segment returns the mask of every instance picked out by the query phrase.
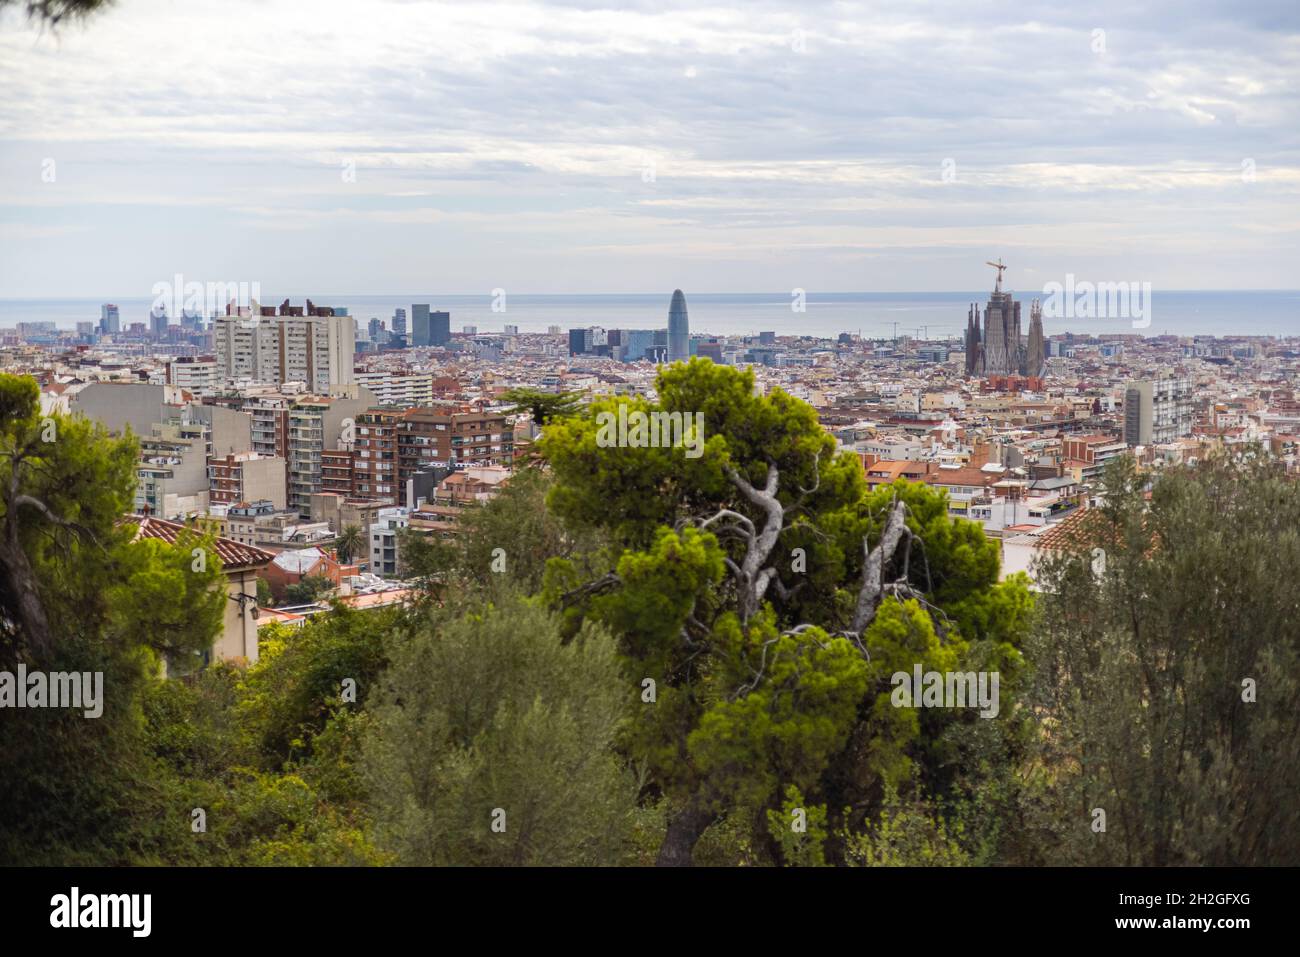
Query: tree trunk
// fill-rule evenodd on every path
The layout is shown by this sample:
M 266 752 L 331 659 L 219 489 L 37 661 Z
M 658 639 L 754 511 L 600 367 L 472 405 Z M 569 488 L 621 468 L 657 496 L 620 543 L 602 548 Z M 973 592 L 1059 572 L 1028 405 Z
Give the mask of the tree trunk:
M 52 644 L 48 620 L 38 592 L 35 573 L 15 534 L 6 535 L 6 543 L 0 546 L 0 574 L 6 579 L 0 589 L 6 599 L 4 603 L 15 619 L 15 624 L 26 639 L 28 646 L 36 656 L 41 657 L 48 653 Z
M 715 816 L 696 800 L 692 800 L 685 808 L 669 817 L 665 838 L 656 861 L 656 866 L 669 866 L 688 867 L 693 865 L 693 848 L 712 822 Z

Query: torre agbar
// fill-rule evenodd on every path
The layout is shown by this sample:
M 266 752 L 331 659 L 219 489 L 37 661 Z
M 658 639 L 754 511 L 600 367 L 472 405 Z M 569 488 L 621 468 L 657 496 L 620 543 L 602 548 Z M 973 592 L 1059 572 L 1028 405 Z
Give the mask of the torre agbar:
M 682 291 L 678 288 L 673 294 L 670 305 L 668 321 L 668 362 L 684 361 L 689 359 L 689 327 L 686 301 Z

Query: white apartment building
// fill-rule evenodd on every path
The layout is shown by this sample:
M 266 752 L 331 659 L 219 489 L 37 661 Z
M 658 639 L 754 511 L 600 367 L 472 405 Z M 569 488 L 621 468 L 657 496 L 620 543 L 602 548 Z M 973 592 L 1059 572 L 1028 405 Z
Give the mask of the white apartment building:
M 219 373 L 223 380 L 279 385 L 289 382 L 303 382 L 310 391 L 320 394 L 331 394 L 354 382 L 355 324 L 352 316 L 218 316 L 214 323 L 214 337 Z
M 380 371 L 354 373 L 355 383 L 368 389 L 374 394 L 379 405 L 408 407 L 432 405 L 434 400 L 432 384 L 433 380 L 433 373 L 399 374 Z
M 166 367 L 166 384 L 181 388 L 200 398 L 215 394 L 220 388 L 223 377 L 221 367 L 215 359 L 208 357 L 197 358 L 191 357 L 181 357 L 169 360 Z
M 398 530 L 408 526 L 410 510 L 403 507 L 390 507 L 381 509 L 377 512 L 377 521 L 370 526 L 370 572 L 381 577 L 395 578 L 399 573 L 399 561 Z

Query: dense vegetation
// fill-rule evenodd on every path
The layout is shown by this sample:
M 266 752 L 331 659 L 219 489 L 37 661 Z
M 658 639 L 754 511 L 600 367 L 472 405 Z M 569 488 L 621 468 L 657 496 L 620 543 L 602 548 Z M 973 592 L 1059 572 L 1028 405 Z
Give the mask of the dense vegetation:
M 1167 471 L 1153 484 L 1125 463 L 1111 470 L 1084 539 L 1043 563 L 1038 596 L 1022 575 L 999 581 L 999 549 L 977 525 L 950 516 L 941 493 L 904 482 L 868 493 L 856 457 L 838 452 L 808 406 L 780 392 L 755 397 L 751 376 L 700 360 L 661 371 L 656 402 L 621 398 L 543 408 L 542 465 L 520 471 L 492 504 L 470 511 L 455 542 L 403 537 L 403 555 L 423 597 L 406 608 L 361 612 L 338 606 L 297 628 L 266 626 L 258 663 L 192 668 L 223 614 L 219 565 L 190 561 L 202 537 L 172 545 L 131 539 L 134 442 L 62 416 L 41 417 L 34 382 L 0 375 L 0 668 L 103 670 L 106 709 L 98 720 L 65 710 L 0 710 L 0 863 L 229 864 L 628 864 L 945 865 L 1101 863 L 1296 863 L 1300 850 L 1296 695 L 1300 618 L 1289 572 L 1300 556 L 1300 489 L 1261 457 L 1239 456 Z M 627 411 L 702 413 L 704 455 L 688 459 L 680 448 L 610 446 L 598 440 L 599 414 Z M 997 672 L 999 710 L 897 707 L 893 674 Z

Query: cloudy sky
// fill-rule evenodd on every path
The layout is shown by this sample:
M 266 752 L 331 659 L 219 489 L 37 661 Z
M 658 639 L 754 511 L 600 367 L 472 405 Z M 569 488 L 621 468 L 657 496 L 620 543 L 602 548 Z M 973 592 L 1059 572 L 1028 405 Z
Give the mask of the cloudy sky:
M 200 0 L 120 0 L 85 24 L 43 32 L 10 7 L 0 18 L 0 297 L 145 296 L 162 279 L 260 282 L 263 287 L 329 294 L 544 292 L 949 290 L 986 289 L 989 258 L 1004 257 L 1018 289 L 1061 278 L 1149 281 L 1164 289 L 1300 287 L 1300 5 L 1293 0 L 1219 3 L 1098 3 L 1077 11 L 1057 2 L 793 3 L 523 3 Z

